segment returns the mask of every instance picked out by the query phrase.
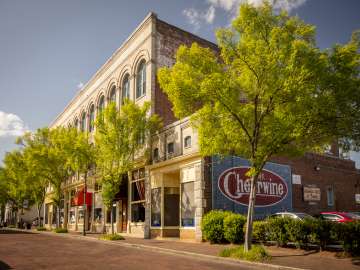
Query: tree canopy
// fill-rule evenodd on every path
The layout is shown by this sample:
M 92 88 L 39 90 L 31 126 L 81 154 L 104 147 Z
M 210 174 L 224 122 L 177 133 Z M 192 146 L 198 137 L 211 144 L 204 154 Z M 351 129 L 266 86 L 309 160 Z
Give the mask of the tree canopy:
M 275 155 L 292 155 L 320 149 L 340 137 L 353 137 L 354 126 L 358 125 L 359 105 L 359 41 L 355 35 L 347 45 L 336 45 L 333 49 L 321 51 L 315 44 L 315 27 L 305 23 L 296 17 L 291 17 L 285 12 L 275 13 L 268 2 L 258 8 L 246 3 L 241 5 L 239 15 L 232 23 L 231 27 L 218 30 L 216 34 L 219 48 L 219 53 L 193 43 L 191 47 L 182 46 L 178 49 L 174 66 L 160 69 L 158 73 L 160 85 L 172 102 L 174 112 L 177 117 L 191 116 L 191 124 L 197 128 L 199 134 L 200 150 L 203 155 L 237 155 L 247 158 L 251 164 L 251 170 L 247 173 L 252 177 L 245 248 L 247 251 L 251 246 L 251 233 L 257 178 L 266 162 Z

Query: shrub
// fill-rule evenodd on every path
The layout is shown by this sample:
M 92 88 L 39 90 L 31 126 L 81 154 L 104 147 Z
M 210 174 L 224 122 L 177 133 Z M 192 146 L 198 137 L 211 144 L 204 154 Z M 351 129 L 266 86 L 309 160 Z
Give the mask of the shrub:
M 285 225 L 289 223 L 293 220 L 291 218 L 287 218 L 273 217 L 275 218 L 271 218 L 267 221 L 268 223 L 268 239 L 271 241 L 275 241 L 278 247 L 279 246 L 284 246 L 288 243 L 289 239 L 289 235 L 287 231 L 288 226 Z
M 55 233 L 68 233 L 68 230 L 65 228 L 57 228 L 53 230 Z
M 317 244 L 320 246 L 320 250 L 324 250 L 327 245 L 331 242 L 332 237 L 331 237 L 334 233 L 334 227 L 337 224 L 332 222 L 320 219 L 308 219 L 304 221 L 305 230 L 307 233 L 307 240 L 308 242 L 313 244 Z
M 360 255 L 360 221 L 354 221 L 356 222 L 351 222 L 343 224 L 342 225 L 342 230 L 339 235 L 339 239 L 341 240 L 344 251 L 349 254 L 355 256 Z
M 46 228 L 44 227 L 36 227 L 36 230 L 39 231 L 46 231 Z
M 253 239 L 260 242 L 265 242 L 267 239 L 267 222 L 265 221 L 254 221 L 253 224 Z M 246 229 L 244 226 L 244 230 Z
M 204 239 L 211 242 L 212 243 L 219 243 L 224 242 L 225 238 L 224 237 L 224 220 L 227 215 L 229 215 L 230 212 L 223 211 L 219 210 L 213 210 L 209 212 L 202 218 L 201 225 L 201 227 Z
M 223 224 L 224 228 L 224 238 L 231 243 L 239 243 L 243 241 L 244 237 L 243 229 L 246 222 L 246 218 L 242 215 L 233 213 L 228 213 L 224 218 Z
M 289 221 L 284 224 L 287 234 L 289 241 L 294 243 L 298 249 L 300 246 L 307 242 L 307 232 L 305 224 L 305 222 L 299 219 L 290 219 Z
M 124 237 L 118 234 L 105 234 L 101 236 L 100 235 L 99 239 L 104 240 L 113 241 L 120 240 L 124 240 Z
M 252 247 L 250 251 L 246 252 L 244 251 L 244 247 L 245 246 L 241 245 L 240 246 L 231 248 L 227 248 L 221 251 L 219 255 L 219 256 L 224 257 L 229 257 L 238 259 L 242 259 L 250 261 L 261 261 L 259 262 L 270 260 L 271 256 L 266 252 L 265 248 L 261 245 L 252 245 Z
M 11 224 L 11 225 L 6 226 L 9 228 L 16 228 L 16 226 Z

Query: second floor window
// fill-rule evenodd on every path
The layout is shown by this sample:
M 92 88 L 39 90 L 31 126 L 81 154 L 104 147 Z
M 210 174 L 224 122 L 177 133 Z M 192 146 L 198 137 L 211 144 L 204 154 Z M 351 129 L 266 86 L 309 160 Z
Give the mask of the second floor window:
M 130 83 L 129 74 L 126 74 L 123 81 L 122 86 L 122 102 L 123 104 L 125 99 L 129 99 L 130 97 Z
M 186 136 L 184 140 L 184 147 L 187 148 L 191 147 L 191 136 Z
M 112 102 L 116 103 L 116 88 L 114 85 L 111 89 L 109 99 L 110 102 Z
M 82 115 L 81 122 L 81 131 L 83 131 L 83 133 L 86 129 L 86 115 L 85 111 Z
M 142 60 L 139 65 L 136 75 L 136 98 L 138 98 L 145 94 L 146 92 L 146 65 L 144 60 Z
M 95 114 L 95 109 L 93 104 L 90 109 L 89 116 L 89 132 L 92 132 L 94 130 Z
M 173 154 L 174 152 L 174 144 L 175 143 L 171 142 L 167 144 L 167 153 L 169 154 Z
M 159 158 L 159 149 L 157 148 L 155 148 L 153 152 L 153 158 L 154 160 L 158 160 Z

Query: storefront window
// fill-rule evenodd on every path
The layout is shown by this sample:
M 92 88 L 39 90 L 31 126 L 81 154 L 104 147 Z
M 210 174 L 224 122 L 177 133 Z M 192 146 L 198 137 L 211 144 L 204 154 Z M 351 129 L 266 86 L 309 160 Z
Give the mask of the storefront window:
M 95 208 L 94 211 L 94 219 L 95 223 L 100 224 L 102 223 L 102 208 Z
M 186 227 L 191 227 L 195 226 L 194 222 L 195 216 L 195 208 L 194 187 L 194 182 L 189 182 L 185 183 L 182 183 L 181 186 L 181 226 Z
M 79 208 L 78 211 L 78 224 L 83 224 L 84 222 L 84 210 Z
M 71 208 L 69 212 L 69 223 L 71 224 L 75 224 L 75 209 Z
M 145 171 L 143 167 L 142 169 L 136 170 L 132 172 L 131 187 L 131 221 L 134 222 L 144 222 L 145 220 Z
M 151 226 L 161 226 L 161 188 L 153 188 L 151 192 Z
M 110 209 L 107 209 L 106 214 L 106 223 L 111 223 L 111 213 Z M 116 222 L 116 208 L 114 205 L 112 208 L 113 220 L 113 222 Z
M 179 188 L 175 187 L 167 187 L 165 188 L 164 189 L 164 225 L 167 226 L 179 226 Z

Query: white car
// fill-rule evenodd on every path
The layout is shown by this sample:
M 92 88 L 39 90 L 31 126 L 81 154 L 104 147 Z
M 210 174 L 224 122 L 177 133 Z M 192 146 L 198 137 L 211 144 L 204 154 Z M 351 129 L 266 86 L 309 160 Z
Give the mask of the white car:
M 305 213 L 299 212 L 280 212 L 273 214 L 269 216 L 269 218 L 278 217 L 286 217 L 290 218 L 303 220 L 306 219 L 312 219 L 314 218 L 310 215 Z

